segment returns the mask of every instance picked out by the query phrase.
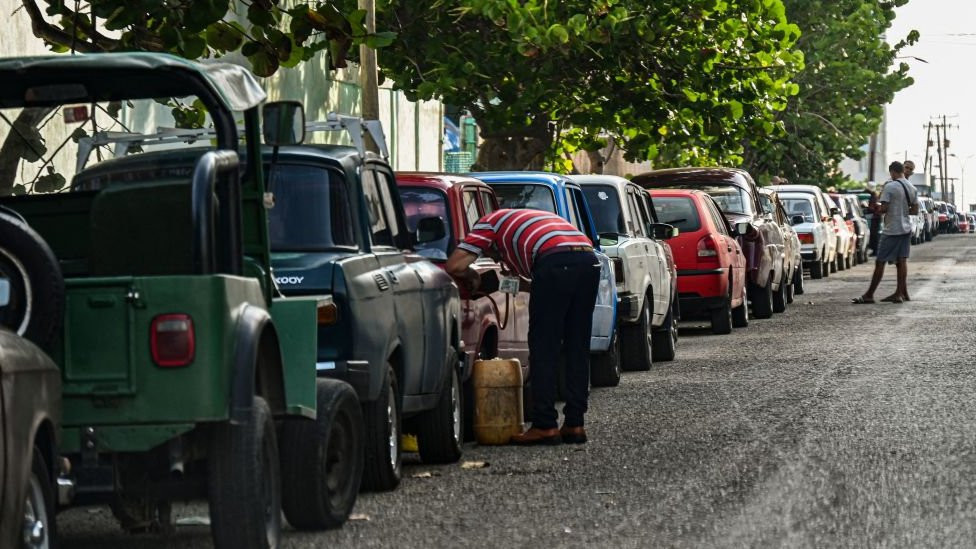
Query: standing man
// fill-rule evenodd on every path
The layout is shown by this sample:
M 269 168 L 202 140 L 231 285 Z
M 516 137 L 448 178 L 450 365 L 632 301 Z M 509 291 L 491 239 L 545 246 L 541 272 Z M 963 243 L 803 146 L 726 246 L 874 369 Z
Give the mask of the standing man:
M 910 184 L 910 178 L 914 173 L 915 167 L 914 162 L 910 160 L 906 160 L 903 164 L 904 168 L 904 177 Z
M 525 445 L 569 443 L 585 443 L 584 417 L 588 404 L 589 378 L 589 350 L 593 314 L 599 285 L 600 267 L 589 238 L 559 216 L 538 210 L 500 209 L 486 216 L 477 223 L 448 259 L 445 269 L 473 291 L 480 285 L 479 275 L 469 266 L 481 255 L 488 255 L 530 282 L 529 325 L 530 372 L 532 404 L 528 419 L 533 423 L 530 429 L 511 438 L 513 444 Z M 558 363 L 565 356 L 566 401 L 563 427 L 557 430 L 558 415 L 555 406 Z
M 882 234 L 876 259 L 875 268 L 868 291 L 861 296 L 852 300 L 855 304 L 874 303 L 874 294 L 883 276 L 886 262 L 895 262 L 897 271 L 897 284 L 895 293 L 880 300 L 888 302 L 899 303 L 909 300 L 907 289 L 907 262 L 910 252 L 912 227 L 909 216 L 917 211 L 918 203 L 915 189 L 904 177 L 904 166 L 899 162 L 894 162 L 888 167 L 892 179 L 884 185 L 880 198 L 880 210 L 884 215 Z

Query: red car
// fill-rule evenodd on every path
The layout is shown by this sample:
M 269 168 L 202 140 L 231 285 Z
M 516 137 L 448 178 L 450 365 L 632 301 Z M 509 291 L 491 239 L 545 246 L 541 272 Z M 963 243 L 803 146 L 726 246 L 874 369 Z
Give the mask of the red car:
M 667 242 L 673 253 L 677 268 L 677 286 L 682 318 L 699 317 L 711 318 L 712 332 L 718 334 L 729 334 L 733 327 L 745 327 L 748 323 L 748 311 L 746 293 L 746 260 L 729 223 L 712 197 L 704 191 L 686 189 L 663 189 L 650 191 L 659 220 L 679 229 L 679 234 Z
M 493 189 L 478 179 L 449 174 L 399 172 L 395 174 L 402 200 L 408 229 L 415 232 L 418 221 L 425 217 L 438 216 L 445 220 L 447 234 L 443 239 L 414 246 L 417 253 L 442 266 L 457 244 L 480 218 L 499 208 Z M 522 365 L 524 379 L 528 380 L 528 292 L 520 292 L 516 295 L 499 292 L 486 296 L 473 298 L 462 289 L 462 340 L 467 356 L 477 358 L 518 358 Z M 482 257 L 472 265 L 479 273 L 494 269 L 501 278 L 501 267 L 496 261 Z

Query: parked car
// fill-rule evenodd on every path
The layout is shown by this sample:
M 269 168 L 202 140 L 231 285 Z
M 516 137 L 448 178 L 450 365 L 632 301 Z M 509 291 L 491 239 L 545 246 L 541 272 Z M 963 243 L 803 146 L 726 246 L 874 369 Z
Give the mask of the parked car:
M 928 242 L 932 240 L 934 234 L 937 233 L 937 214 L 934 210 L 934 202 L 930 197 L 920 196 L 918 198 L 921 218 L 923 219 L 923 227 L 922 242 Z
M 935 207 L 937 212 L 938 228 L 938 233 L 945 234 L 949 232 L 950 225 L 949 206 L 948 204 L 942 201 L 935 201 Z
M 56 511 L 58 506 L 58 477 L 61 461 L 58 451 L 58 439 L 61 433 L 61 371 L 48 355 L 32 342 L 4 326 L 0 326 L 0 546 L 7 548 L 52 547 L 57 545 Z M 5 278 L 0 281 L 0 317 L 5 321 L 4 309 L 10 305 L 10 284 Z M 7 275 L 0 266 L 0 276 Z
M 780 229 L 784 241 L 783 251 L 782 284 L 786 286 L 786 293 L 784 302 L 774 301 L 774 312 L 785 312 L 786 305 L 793 302 L 797 285 L 802 293 L 802 261 L 798 237 L 792 226 L 792 220 L 788 217 L 776 191 L 766 188 L 760 188 L 760 201 L 768 219 L 772 220 Z M 799 280 L 795 276 L 800 273 Z
M 854 212 L 849 203 L 845 198 L 847 195 L 836 193 L 829 193 L 828 195 L 838 208 L 840 217 L 846 229 L 849 247 L 848 252 L 845 258 L 843 268 L 848 269 L 859 263 L 859 255 L 860 243 L 858 239 L 857 226 L 854 220 Z
M 596 369 L 598 379 L 602 376 L 612 377 L 621 366 L 621 342 L 617 340 L 616 325 L 617 298 L 614 272 L 610 257 L 600 250 L 600 241 L 593 218 L 580 186 L 565 176 L 543 172 L 484 172 L 471 174 L 494 188 L 500 208 L 523 208 L 543 210 L 560 215 L 589 237 L 594 244 L 597 257 L 601 264 L 600 285 L 594 314 L 590 348 L 592 353 L 591 370 Z
M 679 188 L 703 190 L 712 196 L 732 225 L 747 221 L 751 226 L 746 233 L 737 237 L 747 262 L 747 290 L 755 318 L 769 318 L 774 313 L 774 301 L 785 303 L 788 290 L 783 283 L 783 236 L 779 227 L 766 217 L 760 202 L 758 187 L 747 171 L 731 168 L 677 168 L 652 171 L 636 176 L 632 181 L 647 189 Z
M 671 237 L 669 226 L 664 226 L 658 222 L 650 197 L 642 188 L 621 177 L 600 175 L 574 176 L 570 179 L 580 185 L 594 219 L 602 248 L 614 263 L 618 301 L 617 317 L 621 340 L 622 356 L 625 369 L 644 370 L 651 360 L 670 361 L 675 357 L 679 311 L 676 271 L 670 249 L 664 241 Z M 648 332 L 652 347 L 648 349 Z
M 456 246 L 482 217 L 498 209 L 497 198 L 489 186 L 476 178 L 447 174 L 399 172 L 395 174 L 404 209 L 408 232 L 417 232 L 425 218 L 437 217 L 444 220 L 446 230 L 443 238 L 416 244 L 414 248 L 417 253 L 443 268 L 447 259 Z M 528 346 L 529 319 L 528 314 L 529 292 L 521 291 L 515 295 L 499 291 L 486 295 L 472 295 L 461 287 L 461 339 L 465 356 L 485 360 L 498 357 L 519 359 L 524 380 L 528 380 L 530 366 Z M 464 383 L 465 429 L 467 435 L 473 434 L 474 391 L 470 378 Z M 480 275 L 493 271 L 499 278 L 503 275 L 501 264 L 484 255 L 471 265 Z
M 959 232 L 965 234 L 970 233 L 969 216 L 964 214 L 961 213 L 957 214 L 958 220 L 958 224 Z
M 837 249 L 837 254 L 835 264 L 830 267 L 832 272 L 842 271 L 850 267 L 852 263 L 852 258 L 855 247 L 855 235 L 852 229 L 844 218 L 842 209 L 829 195 L 825 195 L 831 215 L 834 231 L 838 242 Z
M 864 218 L 862 208 L 857 196 L 853 194 L 840 194 L 835 198 L 846 205 L 845 216 L 852 224 L 856 235 L 856 247 L 854 255 L 854 264 L 866 263 L 868 259 L 868 246 L 870 237 L 868 220 Z
M 830 204 L 829 197 L 817 186 L 792 184 L 770 186 L 769 188 L 778 192 L 785 199 L 801 198 L 804 194 L 812 200 L 813 211 L 807 210 L 804 203 L 790 201 L 787 213 L 794 215 L 792 211 L 794 207 L 803 210 L 798 212 L 804 215 L 805 224 L 794 225 L 801 242 L 801 253 L 811 269 L 811 278 L 828 277 L 830 272 L 836 269 L 837 258 L 842 256 L 838 234 Z M 824 262 L 818 267 L 816 262 L 820 260 Z M 823 231 L 816 227 L 822 225 Z M 820 239 L 822 231 L 823 235 L 823 242 Z
M 678 235 L 668 241 L 677 265 L 677 288 L 682 318 L 710 318 L 713 334 L 729 334 L 733 327 L 744 327 L 748 325 L 748 302 L 746 288 L 747 265 L 734 229 L 711 197 L 703 191 L 688 189 L 658 189 L 649 191 L 660 219 L 679 230 Z
M 969 233 L 973 233 L 976 232 L 976 215 L 972 214 L 968 214 L 969 220 Z

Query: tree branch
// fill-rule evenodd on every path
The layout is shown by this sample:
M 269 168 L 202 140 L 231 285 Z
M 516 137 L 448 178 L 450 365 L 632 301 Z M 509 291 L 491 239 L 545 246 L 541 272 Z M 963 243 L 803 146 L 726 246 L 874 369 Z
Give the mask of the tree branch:
M 92 53 L 105 51 L 97 45 L 83 40 L 74 40 L 71 35 L 66 32 L 47 22 L 35 1 L 31 0 L 22 0 L 22 4 L 29 16 L 31 21 L 32 31 L 35 36 L 51 43 L 63 45 L 70 45 L 74 41 L 76 50 L 85 53 Z

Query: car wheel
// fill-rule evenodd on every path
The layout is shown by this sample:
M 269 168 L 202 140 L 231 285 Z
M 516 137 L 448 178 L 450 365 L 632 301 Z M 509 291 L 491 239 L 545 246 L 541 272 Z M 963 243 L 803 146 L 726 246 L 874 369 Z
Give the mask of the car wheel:
M 772 280 L 772 275 L 770 275 L 765 287 L 761 287 L 751 284 L 751 299 L 753 310 L 753 316 L 758 319 L 766 319 L 771 317 L 773 313 L 773 291 L 771 286 Z
M 281 491 L 279 455 L 273 418 L 268 403 L 259 396 L 254 396 L 249 419 L 241 423 L 223 422 L 217 425 L 212 436 L 208 464 L 209 510 L 214 547 L 231 547 L 249 549 L 270 549 L 279 547 L 281 534 Z
M 845 258 L 844 260 L 844 264 L 845 270 L 847 270 L 851 269 L 853 265 L 853 261 L 852 257 L 853 253 L 849 253 Z
M 363 440 L 364 425 L 360 406 L 355 392 L 350 385 L 335 379 L 318 379 L 316 383 L 317 403 L 317 416 L 315 421 L 304 418 L 283 421 L 280 433 L 280 458 L 282 473 L 282 507 L 286 518 L 293 527 L 302 530 L 319 530 L 339 527 L 345 522 L 356 502 L 362 478 L 364 445 Z
M 749 310 L 747 298 L 747 293 L 745 289 L 743 289 L 742 301 L 740 306 L 732 309 L 732 325 L 736 328 L 743 328 L 748 326 L 749 322 Z
M 786 285 L 786 303 L 791 304 L 794 302 L 795 292 L 793 281 L 795 277 L 790 277 L 788 282 L 784 282 Z
M 831 262 L 830 263 L 828 269 L 829 273 L 827 276 L 834 273 L 838 272 L 838 265 L 840 261 L 840 257 L 839 256 L 835 256 L 835 260 Z
M 449 372 L 436 407 L 420 415 L 415 422 L 417 427 L 418 450 L 422 461 L 429 464 L 441 464 L 457 462 L 461 458 L 463 438 L 463 407 L 461 385 L 458 372 L 453 360 L 449 364 Z M 456 356 L 456 352 L 452 349 L 451 356 Z
M 713 334 L 722 335 L 731 333 L 733 325 L 732 294 L 731 282 L 726 302 L 719 308 L 711 311 L 711 330 Z
M 402 473 L 401 438 L 402 428 L 397 380 L 392 367 L 388 365 L 384 383 L 377 400 L 364 404 L 364 416 L 366 431 L 364 465 L 362 489 L 368 491 L 386 491 L 394 489 L 400 483 Z
M 823 278 L 824 274 L 824 264 L 820 261 L 814 261 L 810 267 L 811 275 L 811 279 L 819 279 Z
M 23 531 L 22 548 L 27 549 L 47 549 L 57 546 L 54 493 L 49 472 L 40 449 L 36 445 L 33 449 L 30 475 L 23 510 Z
M 652 301 L 649 293 L 644 300 L 638 323 L 633 325 L 621 326 L 620 330 L 621 334 L 622 368 L 628 371 L 646 371 L 652 368 L 652 347 L 651 314 Z
M 795 295 L 803 295 L 804 291 L 804 281 L 803 270 L 800 266 L 794 273 L 792 285 L 793 289 Z
M 60 334 L 65 306 L 65 291 L 59 263 L 44 239 L 24 222 L 10 215 L 0 214 L 0 278 L 9 280 L 10 292 L 8 305 L 0 309 L 0 324 L 33 342 L 44 349 L 50 349 Z
M 779 289 L 773 292 L 773 302 L 772 309 L 774 313 L 780 313 L 785 312 L 787 305 L 787 284 L 781 281 L 779 285 Z
M 668 361 L 674 360 L 676 353 L 676 348 L 679 336 L 677 312 L 677 302 L 675 297 L 669 306 L 668 311 L 661 329 L 652 333 L 652 353 L 655 360 Z
M 594 387 L 613 387 L 619 385 L 621 374 L 620 341 L 619 335 L 615 335 L 607 352 L 597 353 L 590 354 L 590 371 L 591 385 Z

